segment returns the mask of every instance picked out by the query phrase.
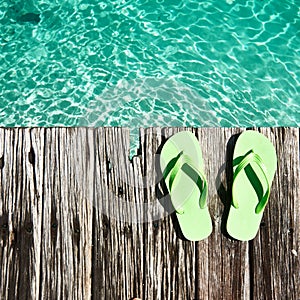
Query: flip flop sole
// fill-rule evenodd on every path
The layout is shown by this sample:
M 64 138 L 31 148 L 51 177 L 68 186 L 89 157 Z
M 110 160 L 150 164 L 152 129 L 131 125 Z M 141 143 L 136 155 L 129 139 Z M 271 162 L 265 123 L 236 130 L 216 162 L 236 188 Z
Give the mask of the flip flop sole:
M 176 210 L 179 208 L 183 210 L 183 214 L 176 213 L 181 230 L 186 239 L 193 241 L 199 241 L 209 236 L 212 231 L 212 225 L 210 215 L 206 205 L 202 210 L 199 205 L 200 191 L 196 184 L 186 173 L 181 170 L 180 169 L 172 186 L 172 190 L 170 193 L 170 188 L 168 178 L 165 181 L 170 194 L 171 200 L 173 205 Z M 187 131 L 182 131 L 169 138 L 162 149 L 160 157 L 160 164 L 162 172 L 163 172 L 170 161 L 176 157 L 182 151 L 187 155 L 193 159 L 193 163 L 199 170 L 203 171 L 203 162 L 201 149 L 198 141 L 192 133 Z
M 242 133 L 239 137 L 235 146 L 233 157 L 233 162 L 239 160 L 251 151 L 259 155 L 263 163 L 266 168 L 265 172 L 266 178 L 257 164 L 252 163 L 248 166 L 240 173 L 237 176 L 234 183 L 234 188 L 232 196 L 238 204 L 238 209 L 231 205 L 227 222 L 227 232 L 234 238 L 243 241 L 247 241 L 253 239 L 258 232 L 264 209 L 258 213 L 254 212 L 259 202 L 259 198 L 267 188 L 268 186 L 266 179 L 267 178 L 270 188 L 276 171 L 277 159 L 275 149 L 272 143 L 262 134 L 256 131 L 249 130 Z

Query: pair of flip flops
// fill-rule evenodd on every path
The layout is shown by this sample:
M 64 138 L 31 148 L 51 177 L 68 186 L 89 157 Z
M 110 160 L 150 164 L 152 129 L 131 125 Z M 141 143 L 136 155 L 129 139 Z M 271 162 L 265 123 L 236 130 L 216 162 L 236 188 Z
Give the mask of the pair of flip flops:
M 247 241 L 253 239 L 257 234 L 264 210 L 269 198 L 271 184 L 275 174 L 277 163 L 277 159 L 275 149 L 272 143 L 263 135 L 255 131 L 249 130 L 243 132 L 239 137 L 234 148 L 233 161 L 233 171 L 232 200 L 227 222 L 227 232 L 234 238 L 243 241 Z M 186 239 L 193 241 L 199 241 L 209 236 L 212 231 L 212 224 L 207 205 L 207 181 L 205 177 L 202 153 L 199 143 L 195 136 L 190 132 L 186 131 L 182 131 L 171 137 L 165 144 L 161 152 L 160 163 L 164 179 L 170 195 L 182 232 Z

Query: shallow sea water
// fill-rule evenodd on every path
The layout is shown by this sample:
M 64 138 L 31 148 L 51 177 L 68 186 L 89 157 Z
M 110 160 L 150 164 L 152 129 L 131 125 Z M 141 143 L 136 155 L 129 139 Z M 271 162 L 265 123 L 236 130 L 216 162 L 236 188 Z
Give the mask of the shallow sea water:
M 0 126 L 123 126 L 132 128 L 155 126 L 241 126 L 300 126 L 300 0 L 272 0 L 262 1 L 224 0 L 196 1 L 153 0 L 106 1 L 90 0 L 86 1 L 74 0 L 65 1 L 33 0 L 23 1 L 1 0 L 0 8 Z

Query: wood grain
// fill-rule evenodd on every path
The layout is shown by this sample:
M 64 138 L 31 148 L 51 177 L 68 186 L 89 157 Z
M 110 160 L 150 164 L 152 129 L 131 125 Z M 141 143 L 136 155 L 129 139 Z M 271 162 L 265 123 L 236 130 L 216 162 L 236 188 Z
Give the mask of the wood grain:
M 40 182 L 37 178 L 35 163 L 36 159 L 32 149 L 32 143 L 36 139 L 31 134 L 29 129 L 22 129 L 0 129 L 0 139 L 1 175 L 0 190 L 1 188 L 0 211 L 1 241 L 0 239 L 1 251 L 0 255 L 1 269 L 0 289 L 2 299 L 23 299 L 38 298 L 40 285 L 41 245 L 41 236 L 42 204 L 40 200 Z M 37 148 L 43 148 L 43 139 L 38 138 Z
M 216 128 L 210 129 L 202 129 L 197 130 L 199 141 L 201 146 L 206 167 L 206 174 L 208 182 L 209 191 L 208 198 L 210 211 L 213 222 L 213 232 L 207 240 L 200 241 L 198 246 L 199 252 L 198 262 L 202 262 L 205 266 L 200 265 L 198 274 L 199 278 L 205 278 L 205 280 L 199 282 L 199 299 L 249 299 L 249 287 L 248 243 L 244 243 L 231 239 L 226 233 L 226 221 L 231 198 L 230 194 L 231 190 L 226 181 L 232 180 L 231 169 L 230 163 L 233 151 L 233 147 L 238 134 L 242 131 L 238 129 L 233 129 L 221 130 Z
M 255 128 L 270 138 L 275 145 L 278 157 L 278 168 L 272 187 L 270 199 L 257 237 L 251 242 L 240 242 L 228 237 L 225 227 L 231 200 L 232 168 L 231 162 L 234 145 L 238 136 L 245 129 L 231 128 L 154 128 L 140 129 L 140 146 L 136 156 L 129 160 L 129 129 L 122 128 L 0 128 L 0 299 L 130 299 L 134 297 L 148 299 L 299 299 L 299 252 L 300 224 L 299 159 L 299 128 Z M 159 165 L 159 154 L 167 138 L 182 130 L 191 130 L 196 136 L 202 149 L 209 190 L 208 204 L 213 224 L 213 233 L 205 240 L 196 243 L 184 240 L 163 181 Z
M 45 133 L 45 142 L 47 146 L 44 150 L 44 172 L 39 175 L 43 178 L 43 192 L 42 196 L 43 206 L 43 217 L 41 246 L 42 252 L 41 281 L 41 299 L 89 299 L 91 295 L 92 233 L 92 216 L 94 167 L 93 160 L 94 156 L 91 152 L 94 147 L 91 130 L 74 128 L 70 129 L 62 128 L 56 129 L 47 129 Z
M 252 294 L 254 299 L 299 299 L 300 293 L 299 287 L 300 277 L 299 253 L 300 229 L 300 194 L 299 189 L 300 185 L 299 176 L 299 128 L 283 128 L 267 129 L 263 128 L 258 130 L 264 134 L 272 141 L 276 148 L 278 160 L 278 166 L 273 183 L 269 202 L 266 208 L 258 237 L 250 243 L 250 252 L 252 264 L 251 277 Z

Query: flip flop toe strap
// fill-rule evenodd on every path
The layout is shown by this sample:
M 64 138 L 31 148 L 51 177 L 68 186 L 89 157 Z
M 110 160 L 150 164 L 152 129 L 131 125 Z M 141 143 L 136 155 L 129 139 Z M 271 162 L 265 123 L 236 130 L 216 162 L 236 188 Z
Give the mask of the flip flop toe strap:
M 193 160 L 187 155 L 181 151 L 173 161 L 171 167 L 166 166 L 163 176 L 166 181 L 169 175 L 168 183 L 170 191 L 171 192 L 175 180 L 180 170 L 186 173 L 195 183 L 199 189 L 200 192 L 199 203 L 200 208 L 202 209 L 206 206 L 207 190 L 207 181 L 204 174 L 193 164 Z M 175 208 L 177 213 L 182 214 L 184 213 L 183 209 L 179 208 Z M 191 177 L 191 173 L 193 174 Z
M 234 190 L 236 179 L 239 175 L 249 164 L 254 163 L 258 166 L 265 181 L 267 186 L 266 191 L 259 201 L 255 209 L 255 213 L 257 214 L 261 212 L 267 204 L 270 193 L 270 185 L 266 173 L 267 175 L 267 170 L 260 156 L 251 150 L 240 162 L 237 166 L 234 172 L 233 177 L 232 194 L 234 194 Z M 237 201 L 233 196 L 232 201 L 232 205 L 236 208 L 240 207 Z

